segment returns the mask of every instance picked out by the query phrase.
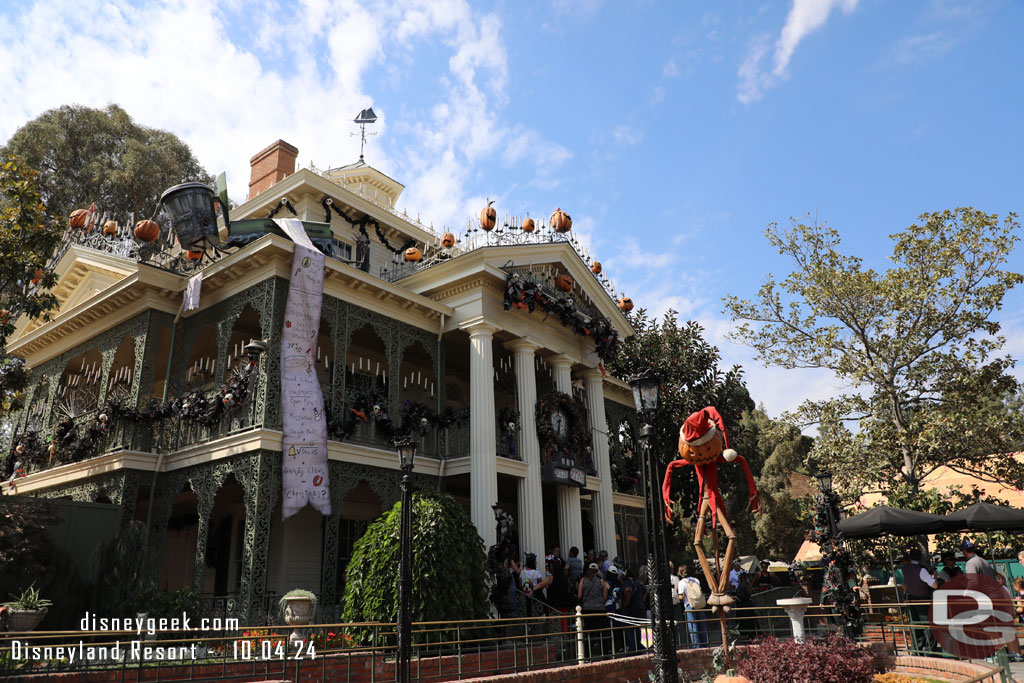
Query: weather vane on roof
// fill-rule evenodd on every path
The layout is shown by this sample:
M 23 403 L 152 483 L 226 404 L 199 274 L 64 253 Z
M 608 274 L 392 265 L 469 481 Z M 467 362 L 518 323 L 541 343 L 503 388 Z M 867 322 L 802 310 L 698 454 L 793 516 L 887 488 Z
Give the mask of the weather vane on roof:
M 372 108 L 362 109 L 354 120 L 355 123 L 359 124 L 361 130 L 359 134 L 351 133 L 350 136 L 360 135 L 361 139 L 361 144 L 359 160 L 361 161 L 365 160 L 363 154 L 367 136 L 366 125 L 376 123 L 377 117 Z M 369 135 L 376 135 L 376 132 L 370 132 Z

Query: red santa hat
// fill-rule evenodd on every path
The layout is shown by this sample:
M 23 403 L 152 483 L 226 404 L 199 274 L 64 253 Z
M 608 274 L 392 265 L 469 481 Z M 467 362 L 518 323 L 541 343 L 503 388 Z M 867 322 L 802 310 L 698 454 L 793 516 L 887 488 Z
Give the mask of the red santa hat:
M 724 448 L 722 455 L 725 460 L 731 462 L 737 457 L 737 452 L 730 448 L 726 431 L 723 420 L 716 408 L 711 405 L 691 414 L 680 428 L 680 438 L 689 446 L 699 446 L 710 441 L 718 432 L 722 436 Z

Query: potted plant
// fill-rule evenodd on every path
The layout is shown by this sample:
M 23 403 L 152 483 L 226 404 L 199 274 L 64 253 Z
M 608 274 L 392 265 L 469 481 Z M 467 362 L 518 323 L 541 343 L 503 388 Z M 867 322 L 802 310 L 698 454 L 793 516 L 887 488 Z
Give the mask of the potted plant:
M 49 600 L 40 598 L 38 589 L 34 589 L 34 583 L 17 596 L 11 595 L 14 600 L 3 604 L 9 611 L 9 627 L 10 631 L 25 632 L 34 630 L 45 616 L 48 608 L 53 603 Z
M 291 626 L 301 626 L 309 624 L 313 618 L 317 602 L 317 598 L 315 594 L 307 590 L 299 589 L 294 589 L 287 592 L 280 600 L 280 606 L 284 615 L 285 622 Z M 296 627 L 289 638 L 290 644 L 303 639 L 303 630 Z

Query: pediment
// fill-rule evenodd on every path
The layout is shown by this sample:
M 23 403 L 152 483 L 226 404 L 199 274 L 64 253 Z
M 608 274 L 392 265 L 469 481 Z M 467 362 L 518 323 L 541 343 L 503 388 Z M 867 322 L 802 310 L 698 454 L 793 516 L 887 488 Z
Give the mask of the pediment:
M 55 266 L 58 281 L 52 290 L 58 301 L 58 307 L 50 313 L 52 319 L 93 297 L 137 270 L 137 264 L 133 261 L 73 245 Z M 13 342 L 45 324 L 42 319 L 29 320 L 23 317 L 19 321 L 11 338 Z

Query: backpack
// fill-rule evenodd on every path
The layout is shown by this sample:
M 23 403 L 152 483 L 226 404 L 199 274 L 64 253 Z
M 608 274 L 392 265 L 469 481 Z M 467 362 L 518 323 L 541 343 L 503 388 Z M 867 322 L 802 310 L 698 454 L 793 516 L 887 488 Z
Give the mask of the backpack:
M 609 593 L 605 604 L 606 610 L 611 610 L 615 612 L 620 612 L 622 608 L 622 590 L 621 586 L 615 586 Z
M 706 605 L 706 600 L 701 589 L 699 582 L 694 580 L 686 580 L 685 592 L 687 600 L 691 608 L 696 609 L 703 609 Z

